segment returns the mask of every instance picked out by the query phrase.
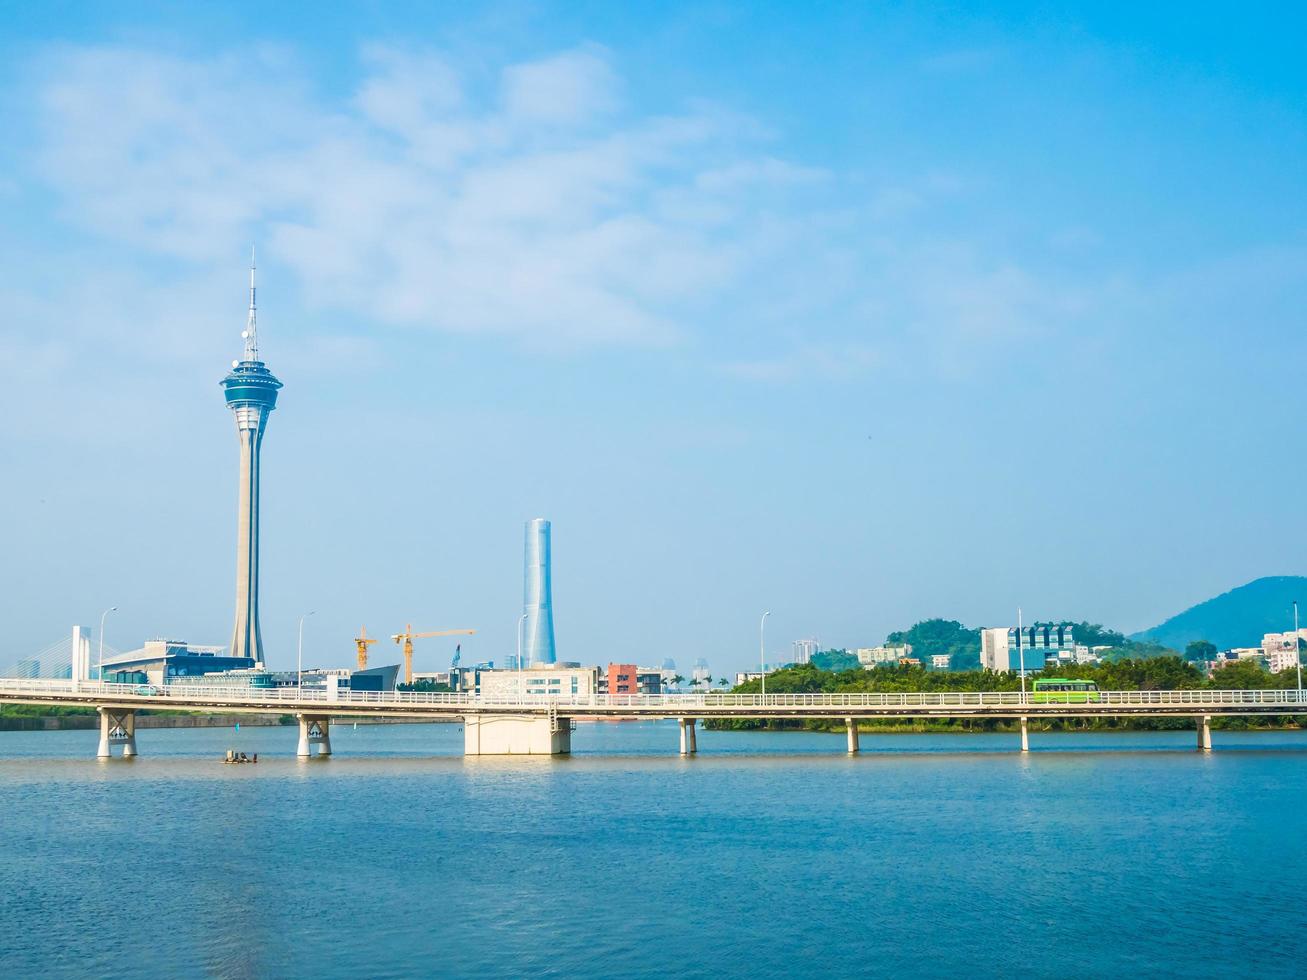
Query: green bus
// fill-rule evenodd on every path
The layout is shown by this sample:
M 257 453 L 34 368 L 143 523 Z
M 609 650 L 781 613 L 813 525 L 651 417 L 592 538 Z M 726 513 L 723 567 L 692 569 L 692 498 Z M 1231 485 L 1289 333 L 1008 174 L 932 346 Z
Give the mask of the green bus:
M 1041 678 L 1033 681 L 1033 690 L 1032 701 L 1036 703 L 1084 703 L 1101 701 L 1101 695 L 1094 681 L 1059 678 Z

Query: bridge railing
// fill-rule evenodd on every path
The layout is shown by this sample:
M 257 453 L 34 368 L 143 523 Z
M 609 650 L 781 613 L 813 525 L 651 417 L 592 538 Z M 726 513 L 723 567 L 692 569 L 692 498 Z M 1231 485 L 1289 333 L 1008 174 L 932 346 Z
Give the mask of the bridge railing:
M 506 709 L 676 709 L 688 714 L 708 710 L 787 709 L 872 709 L 1031 708 L 1085 705 L 1092 707 L 1182 707 L 1297 706 L 1307 703 L 1307 696 L 1295 689 L 1128 691 L 1105 691 L 1050 695 L 1015 692 L 783 693 L 766 694 L 694 693 L 593 695 L 536 695 L 526 694 L 482 695 L 468 693 L 341 691 L 328 695 L 327 691 L 296 687 L 256 688 L 247 686 L 194 684 L 160 685 L 84 681 L 0 678 L 0 693 L 29 694 L 35 697 L 136 699 L 154 705 L 176 700 L 180 707 L 236 705 L 266 705 L 271 708 L 309 706 L 316 710 L 355 705 L 487 710 L 502 707 Z

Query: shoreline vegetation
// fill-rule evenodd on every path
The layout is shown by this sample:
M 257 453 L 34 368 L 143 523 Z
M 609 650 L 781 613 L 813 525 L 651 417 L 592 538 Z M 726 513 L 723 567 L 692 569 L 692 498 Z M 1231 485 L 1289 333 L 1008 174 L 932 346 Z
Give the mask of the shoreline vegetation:
M 1272 674 L 1247 661 L 1232 662 L 1216 669 L 1209 679 L 1198 667 L 1178 656 L 1170 655 L 1093 664 L 1065 664 L 1032 674 L 1028 680 L 1053 677 L 1094 681 L 1101 690 L 1199 690 L 1294 689 L 1297 685 L 1296 671 L 1291 669 Z M 768 694 L 795 693 L 1020 692 L 1019 676 L 989 671 L 929 671 L 918 665 L 887 664 L 868 670 L 861 668 L 829 670 L 811 664 L 788 667 L 766 675 Z M 1050 719 L 1031 717 L 1030 728 L 1037 731 L 1187 730 L 1195 726 L 1189 717 L 1128 718 L 1120 717 Z M 963 718 L 922 721 L 859 718 L 857 724 L 860 732 L 1003 732 L 1019 730 L 1019 724 L 1009 719 Z M 773 720 L 708 719 L 702 724 L 710 730 L 844 731 L 843 719 Z M 1307 721 L 1297 716 L 1219 716 L 1212 719 L 1213 730 L 1272 730 L 1304 728 Z M 762 685 L 756 679 L 734 687 L 730 693 L 759 693 Z

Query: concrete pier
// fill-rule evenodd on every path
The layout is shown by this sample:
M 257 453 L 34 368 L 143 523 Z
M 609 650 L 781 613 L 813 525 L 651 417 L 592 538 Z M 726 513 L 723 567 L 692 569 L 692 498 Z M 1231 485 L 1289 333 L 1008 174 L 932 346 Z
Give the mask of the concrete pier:
M 1028 721 L 1028 717 L 1022 716 L 1020 719 L 1021 745 L 1021 752 L 1025 753 L 1029 752 Z
M 319 747 L 318 755 L 324 757 L 331 755 L 330 730 L 330 716 L 297 714 L 299 729 L 299 738 L 297 750 L 297 758 L 308 758 L 312 756 L 311 746 L 316 743 Z
M 557 755 L 570 754 L 571 719 L 567 717 L 554 717 L 542 715 L 470 714 L 464 717 L 465 755 Z
M 696 726 L 696 719 L 683 717 L 678 719 L 680 727 L 680 755 L 685 756 L 697 754 Z
M 1211 715 L 1205 715 L 1197 718 L 1197 750 L 1203 752 L 1208 752 L 1212 751 L 1211 723 Z
M 117 744 L 122 745 L 122 757 L 129 758 L 138 755 L 135 739 L 135 711 L 131 709 L 100 707 L 100 737 L 96 758 L 110 758 L 112 745 Z
M 859 742 L 859 734 L 855 718 L 850 717 L 845 719 L 846 723 L 847 739 L 847 750 L 849 754 L 854 754 L 858 753 L 860 749 Z

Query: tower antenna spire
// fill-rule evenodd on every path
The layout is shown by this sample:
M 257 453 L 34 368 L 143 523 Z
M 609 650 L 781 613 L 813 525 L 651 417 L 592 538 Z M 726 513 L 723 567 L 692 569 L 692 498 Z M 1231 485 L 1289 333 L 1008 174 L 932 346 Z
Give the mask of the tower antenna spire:
M 250 295 L 248 315 L 246 328 L 242 335 L 244 342 L 244 361 L 259 361 L 257 336 L 256 299 L 256 273 L 255 248 L 252 244 L 251 251 L 250 278 Z

